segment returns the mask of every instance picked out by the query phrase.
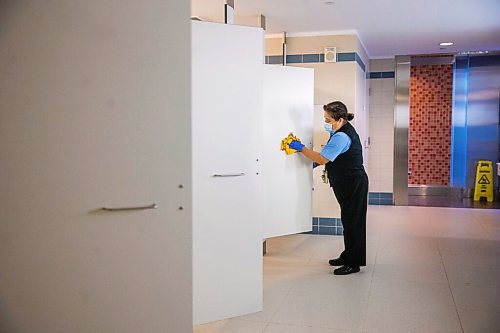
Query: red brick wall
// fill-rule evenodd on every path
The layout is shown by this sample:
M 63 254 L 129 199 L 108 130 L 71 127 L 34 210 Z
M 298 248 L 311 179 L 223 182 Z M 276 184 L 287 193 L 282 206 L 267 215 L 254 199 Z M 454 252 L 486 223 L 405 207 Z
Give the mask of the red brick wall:
M 453 65 L 425 65 L 411 67 L 410 86 L 410 114 L 409 137 L 409 168 L 412 173 L 409 177 L 409 184 L 424 185 L 449 185 L 450 173 L 451 131 L 453 78 Z

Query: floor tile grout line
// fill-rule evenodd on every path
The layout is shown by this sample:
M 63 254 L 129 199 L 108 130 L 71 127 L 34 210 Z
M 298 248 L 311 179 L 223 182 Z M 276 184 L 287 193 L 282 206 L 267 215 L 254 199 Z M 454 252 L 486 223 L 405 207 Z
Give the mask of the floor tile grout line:
M 380 247 L 381 240 L 380 236 L 377 243 L 375 258 L 373 265 L 373 268 L 370 281 L 370 285 L 368 295 L 367 301 L 365 306 L 365 310 L 363 315 L 362 332 L 363 332 L 367 331 L 365 329 L 369 304 L 373 287 L 373 283 L 374 275 Z
M 463 327 L 462 320 L 460 316 L 453 291 L 451 287 L 451 285 L 446 268 L 446 267 L 443 256 L 442 255 L 441 250 L 439 246 L 439 243 L 436 237 L 437 246 L 438 244 L 438 251 L 441 259 L 441 263 L 443 267 L 448 284 L 449 290 L 452 297 L 453 302 L 455 309 L 462 333 L 464 333 L 465 332 Z
M 446 268 L 445 262 L 443 256 L 439 242 L 439 237 L 438 233 L 436 229 L 437 225 L 433 225 L 433 236 L 436 243 L 436 247 L 438 251 L 440 258 L 441 264 L 443 268 L 446 278 L 449 290 L 452 297 L 452 299 L 459 322 L 462 333 L 464 333 L 464 330 L 461 317 L 460 316 L 453 292 Z
M 264 332 L 271 323 L 275 323 L 272 320 L 276 315 L 279 310 L 284 303 L 287 297 L 288 297 L 293 286 L 291 286 L 287 291 L 285 295 L 279 305 L 277 306 L 275 311 L 270 315 L 269 320 L 263 321 L 266 325 L 263 332 Z M 264 266 L 264 263 L 263 264 Z
M 270 323 L 274 323 L 273 320 L 274 318 L 289 295 L 291 290 L 293 286 L 291 286 L 288 290 L 286 294 L 283 298 L 279 305 L 276 309 L 272 314 L 270 317 L 270 318 L 267 323 L 270 324 Z
M 474 217 L 473 215 L 473 220 L 479 224 L 482 230 L 486 233 L 490 240 L 491 241 L 495 241 L 495 240 L 492 233 L 484 226 L 480 219 L 476 219 L 475 215 Z

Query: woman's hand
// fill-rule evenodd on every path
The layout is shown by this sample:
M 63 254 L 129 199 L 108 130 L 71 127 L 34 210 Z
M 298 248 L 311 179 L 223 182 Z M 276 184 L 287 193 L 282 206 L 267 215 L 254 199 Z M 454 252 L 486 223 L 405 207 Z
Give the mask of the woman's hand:
M 290 141 L 289 147 L 298 151 L 298 152 L 302 152 L 302 150 L 304 146 L 305 145 L 300 142 L 295 140 L 294 139 L 291 143 Z

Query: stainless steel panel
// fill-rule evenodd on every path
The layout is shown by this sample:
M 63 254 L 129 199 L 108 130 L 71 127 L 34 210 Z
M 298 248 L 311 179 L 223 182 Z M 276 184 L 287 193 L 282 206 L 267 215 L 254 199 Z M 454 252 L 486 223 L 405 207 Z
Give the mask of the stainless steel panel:
M 457 57 L 454 65 L 453 94 L 452 127 L 450 173 L 450 185 L 454 187 L 466 188 L 467 165 L 466 161 L 467 157 L 467 98 L 469 67 L 469 57 Z
M 477 160 L 489 160 L 495 163 L 499 161 L 499 115 L 500 59 L 500 55 L 492 56 L 470 56 L 468 89 L 467 122 L 467 188 L 470 189 L 475 186 L 475 179 Z M 497 181 L 496 176 L 493 180 Z
M 425 56 L 412 56 L 411 59 L 411 66 L 430 65 L 446 65 L 453 64 L 455 59 L 456 58 L 452 55 L 429 55 Z
M 408 185 L 408 196 L 430 196 L 451 197 L 460 198 L 467 197 L 462 188 L 435 185 Z
M 410 71 L 411 60 L 410 56 L 396 56 L 395 60 L 396 64 L 395 77 L 396 84 L 395 91 L 394 120 L 394 171 L 393 175 L 394 199 L 394 204 L 404 206 L 408 205 L 408 141 L 409 115 L 409 105 Z

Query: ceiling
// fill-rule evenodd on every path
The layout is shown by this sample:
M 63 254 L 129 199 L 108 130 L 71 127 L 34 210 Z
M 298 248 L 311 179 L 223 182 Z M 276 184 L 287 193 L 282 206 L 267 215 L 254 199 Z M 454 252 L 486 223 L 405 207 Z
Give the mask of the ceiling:
M 266 18 L 266 34 L 286 32 L 288 36 L 299 35 L 320 35 L 345 33 L 349 34 L 357 33 L 370 58 L 385 58 L 397 55 L 407 55 L 449 53 L 473 51 L 500 51 L 500 0 L 333 0 L 334 4 L 327 5 L 328 0 L 235 0 L 235 17 L 247 17 L 263 14 Z M 224 0 L 192 0 L 192 15 L 209 21 L 222 22 Z M 440 42 L 454 42 L 454 45 L 441 49 Z

